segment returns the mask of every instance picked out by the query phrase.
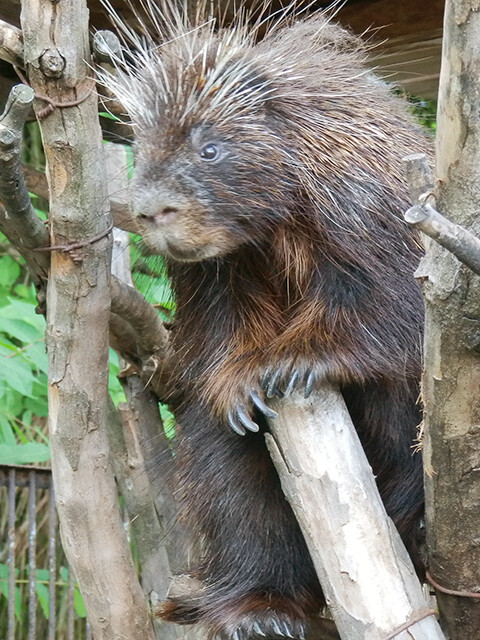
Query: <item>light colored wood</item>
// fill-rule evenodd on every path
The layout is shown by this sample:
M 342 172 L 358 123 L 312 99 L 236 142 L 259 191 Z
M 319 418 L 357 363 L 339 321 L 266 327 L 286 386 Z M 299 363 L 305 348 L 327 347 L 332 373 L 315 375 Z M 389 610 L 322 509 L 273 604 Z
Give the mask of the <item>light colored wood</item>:
M 271 433 L 266 435 L 267 444 L 280 477 L 285 494 L 293 509 L 302 530 L 329 606 L 342 640 L 381 640 L 418 614 L 430 610 L 408 555 L 395 528 L 385 512 L 370 468 L 340 393 L 326 383 L 306 401 L 298 392 L 285 401 L 277 401 L 271 405 L 278 413 L 278 418 L 269 421 Z M 445 640 L 434 616 L 429 616 L 395 636 L 396 640 Z
M 110 239 L 105 237 L 83 247 L 77 261 L 63 251 L 53 251 L 47 298 L 47 343 L 49 362 L 49 429 L 52 469 L 63 547 L 78 582 L 95 640 L 154 640 L 152 628 L 119 513 L 117 493 L 112 471 L 106 431 L 110 257 Z M 52 245 L 83 241 L 108 229 L 110 223 L 100 127 L 98 121 L 96 96 L 92 89 L 89 46 L 88 11 L 85 1 L 52 3 L 48 0 L 24 0 L 22 10 L 25 64 L 34 90 L 61 102 L 84 98 L 77 106 L 55 109 L 40 122 L 47 163 L 47 176 L 51 198 L 49 215 Z
M 21 67 L 23 64 L 23 46 L 21 30 L 14 26 L 0 19 L 0 59 Z
M 426 308 L 424 373 L 422 395 L 425 408 L 424 460 L 426 471 L 426 509 L 430 572 L 435 580 L 446 588 L 459 591 L 478 591 L 480 584 L 480 473 L 480 278 L 465 267 L 450 253 L 428 238 L 426 257 L 418 269 L 418 275 L 422 279 Z M 480 0 L 447 0 L 437 120 L 436 175 L 436 208 L 453 223 L 479 236 L 480 228 Z M 436 594 L 445 626 L 452 640 L 480 638 L 480 607 L 476 599 Z

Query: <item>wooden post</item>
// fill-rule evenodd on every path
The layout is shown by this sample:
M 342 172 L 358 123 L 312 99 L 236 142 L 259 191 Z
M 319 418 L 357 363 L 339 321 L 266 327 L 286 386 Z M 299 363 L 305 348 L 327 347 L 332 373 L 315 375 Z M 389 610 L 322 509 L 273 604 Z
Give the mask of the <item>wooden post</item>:
M 425 409 L 424 459 L 426 472 L 427 536 L 431 574 L 437 583 L 450 590 L 479 593 L 480 587 L 480 278 L 434 241 L 426 239 L 427 254 L 417 273 L 422 280 L 426 305 L 425 368 L 422 393 Z M 480 5 L 478 0 L 447 0 L 446 5 L 437 123 L 436 174 L 436 203 L 438 210 L 452 222 L 480 236 Z M 473 640 L 480 637 L 480 603 L 478 598 L 436 593 L 443 622 L 451 640 Z
M 31 84 L 38 94 L 47 95 L 54 101 L 45 112 L 46 101 L 37 101 L 36 110 L 40 115 L 50 193 L 50 233 L 52 246 L 86 242 L 75 254 L 61 250 L 53 250 L 47 297 L 47 342 L 49 361 L 49 421 L 52 468 L 62 541 L 67 557 L 79 584 L 95 640 L 154 640 L 153 632 L 120 517 L 106 433 L 110 252 L 108 204 L 100 127 L 98 122 L 97 103 L 90 67 L 88 13 L 86 1 L 54 2 L 47 0 L 24 0 L 22 8 L 25 64 Z M 69 102 L 69 106 L 56 105 Z

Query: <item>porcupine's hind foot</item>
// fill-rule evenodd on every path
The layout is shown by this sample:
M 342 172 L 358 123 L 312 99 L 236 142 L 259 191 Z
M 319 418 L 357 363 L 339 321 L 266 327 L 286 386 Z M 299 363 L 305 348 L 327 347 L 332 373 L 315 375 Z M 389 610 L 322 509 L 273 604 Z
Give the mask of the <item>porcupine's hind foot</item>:
M 197 623 L 204 624 L 211 632 L 212 637 L 219 640 L 305 640 L 308 626 L 308 617 L 300 604 L 288 597 L 264 593 L 251 593 L 227 601 L 219 597 L 216 606 L 210 602 L 206 608 L 201 596 L 174 597 L 167 600 L 161 607 L 157 615 L 163 619 L 181 624 L 190 624 Z

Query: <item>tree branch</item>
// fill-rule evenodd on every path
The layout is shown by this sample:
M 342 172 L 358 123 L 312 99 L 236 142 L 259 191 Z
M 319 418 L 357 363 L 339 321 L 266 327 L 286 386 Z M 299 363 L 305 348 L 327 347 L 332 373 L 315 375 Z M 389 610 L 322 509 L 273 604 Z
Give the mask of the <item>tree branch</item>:
M 139 562 L 142 586 L 148 598 L 152 611 L 159 602 L 166 598 L 171 576 L 170 562 L 167 543 L 170 537 L 168 529 L 169 523 L 164 510 L 157 511 L 147 470 L 148 464 L 144 457 L 144 446 L 143 438 L 148 430 L 156 448 L 155 467 L 158 471 L 157 482 L 167 503 L 166 484 L 159 482 L 161 475 L 161 465 L 165 466 L 167 461 L 163 457 L 171 455 L 164 435 L 156 398 L 137 377 L 129 377 L 128 387 L 135 385 L 136 391 L 135 396 L 129 398 L 129 403 L 118 406 L 118 410 L 111 404 L 109 415 L 109 437 L 115 474 L 129 518 Z M 162 640 L 176 640 L 183 633 L 177 625 L 156 620 L 155 625 L 156 637 Z M 136 411 L 129 404 L 133 401 Z
M 130 366 L 128 375 L 123 374 L 120 379 L 128 402 L 119 405 L 117 412 L 111 404 L 109 415 L 109 436 L 116 479 L 128 513 L 139 562 L 142 587 L 153 610 L 158 603 L 166 598 L 173 566 L 176 570 L 183 557 L 178 550 L 184 538 L 176 517 L 169 475 L 171 464 L 172 452 L 164 432 L 158 406 L 158 399 L 142 379 L 133 373 Z M 106 154 L 106 165 L 109 193 L 122 192 L 128 184 L 126 153 L 125 147 L 106 142 L 103 147 Z M 128 248 L 128 233 L 115 228 L 112 252 L 112 274 L 115 274 L 117 287 L 126 286 L 131 291 L 133 286 Z M 141 365 L 140 349 L 141 334 L 136 333 L 126 319 L 111 312 L 110 317 L 110 332 L 115 325 L 124 334 L 134 334 L 131 339 L 139 369 Z M 184 634 L 178 625 L 154 619 L 154 631 L 158 640 L 175 640 Z M 155 319 L 147 314 L 156 314 L 140 295 L 139 303 L 143 310 L 142 317 L 148 315 L 149 321 L 142 320 L 139 328 L 154 324 Z M 155 328 L 161 334 L 164 330 L 161 324 Z M 125 364 L 120 358 L 120 366 L 125 372 Z
M 437 211 L 428 203 L 414 206 L 407 211 L 404 216 L 407 223 L 423 232 L 449 251 L 461 262 L 470 268 L 476 274 L 480 275 L 480 240 L 470 232 L 460 226 L 453 223 Z
M 409 185 L 412 202 L 421 201 L 412 207 L 404 214 L 404 218 L 409 225 L 421 231 L 456 256 L 461 262 L 480 275 L 480 240 L 474 235 L 459 225 L 453 223 L 436 210 L 432 205 L 433 195 L 433 176 L 430 170 L 426 154 L 415 154 L 404 158 L 407 181 Z
M 9 24 L 2 20 L 0 20 L 0 59 L 4 60 L 16 66 L 23 68 L 23 43 L 21 30 L 14 26 Z
M 280 477 L 285 494 L 293 509 L 302 530 L 334 619 L 343 640 L 381 640 L 410 620 L 408 638 L 445 640 L 443 635 L 423 596 L 422 589 L 408 555 L 394 526 L 387 516 L 379 495 L 372 473 L 340 393 L 326 383 L 307 401 L 299 394 L 292 395 L 288 402 L 274 401 L 277 419 L 269 421 L 271 435 L 266 434 L 267 444 Z M 398 639 L 408 636 L 398 631 Z M 426 617 L 414 623 L 421 614 Z
M 174 391 L 169 384 L 173 364 L 168 333 L 155 310 L 136 289 L 127 285 L 113 276 L 111 280 L 112 304 L 112 319 L 110 326 L 112 333 L 112 344 L 124 357 L 135 365 L 142 380 L 152 388 L 160 399 L 164 402 L 168 395 Z
M 0 208 L 0 229 L 25 259 L 37 283 L 46 279 L 49 270 L 50 260 L 48 255 L 35 253 L 34 249 L 40 246 L 49 244 L 48 232 L 41 220 L 37 217 L 31 203 L 23 175 L 21 161 L 22 132 L 24 123 L 33 103 L 33 90 L 29 87 L 20 84 L 12 88 L 3 113 L 0 117 L 0 197 L 4 206 Z
M 33 101 L 33 90 L 25 85 L 17 85 L 11 91 L 10 98 L 0 119 L 0 196 L 6 207 L 0 207 L 0 229 L 25 259 L 34 279 L 38 283 L 46 279 L 50 263 L 50 253 L 35 250 L 50 245 L 48 231 L 36 214 L 31 204 L 21 165 L 21 138 L 23 123 Z M 164 397 L 170 369 L 168 362 L 170 355 L 168 347 L 168 334 L 154 309 L 148 304 L 140 293 L 112 278 L 111 284 L 112 306 L 111 328 L 116 348 L 124 354 L 127 359 L 136 365 L 145 384 L 150 383 L 160 397 Z M 130 230 L 135 229 L 127 204 L 128 190 L 124 188 L 116 191 L 110 202 L 122 216 L 117 222 Z M 46 175 L 30 168 L 27 172 L 30 188 L 43 197 L 49 197 Z M 110 183 L 116 178 L 112 174 Z

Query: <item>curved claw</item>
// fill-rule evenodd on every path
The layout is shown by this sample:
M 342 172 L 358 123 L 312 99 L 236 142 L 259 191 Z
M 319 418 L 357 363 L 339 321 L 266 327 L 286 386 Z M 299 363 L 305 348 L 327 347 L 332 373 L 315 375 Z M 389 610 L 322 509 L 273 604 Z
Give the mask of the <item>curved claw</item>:
M 285 621 L 274 618 L 271 623 L 271 627 L 274 632 L 277 636 L 290 638 L 294 639 L 296 637 L 292 634 L 292 630 L 290 627 Z
M 275 396 L 278 391 L 276 385 L 280 378 L 281 374 L 281 370 L 277 368 L 269 379 L 268 384 L 266 388 L 266 397 L 271 398 Z
M 278 414 L 273 410 L 269 407 L 268 407 L 255 390 L 250 391 L 250 398 L 255 407 L 267 418 L 276 418 Z
M 305 640 L 307 630 L 304 624 L 300 622 L 296 625 L 296 628 L 294 632 L 295 633 L 295 637 L 299 640 Z
M 229 411 L 227 415 L 227 420 L 229 425 L 234 432 L 239 435 L 244 436 L 246 435 L 246 432 L 244 428 L 240 425 L 237 422 L 234 415 L 233 415 L 232 411 Z
M 252 630 L 258 635 L 264 637 L 266 637 L 266 633 L 264 632 L 262 628 L 258 622 L 254 622 L 252 626 Z
M 287 397 L 291 394 L 295 387 L 300 373 L 298 368 L 296 368 L 291 375 L 286 389 L 284 393 L 285 397 Z
M 316 378 L 315 372 L 311 371 L 310 371 L 307 377 L 304 390 L 304 398 L 306 399 L 311 395 Z
M 280 621 L 280 626 L 283 631 L 283 635 L 288 638 L 295 640 L 296 636 L 293 627 L 291 627 L 288 623 L 284 621 Z
M 264 371 L 260 378 L 260 387 L 262 390 L 266 390 L 270 377 L 270 376 L 272 372 L 271 367 L 267 367 Z
M 259 427 L 247 414 L 242 406 L 236 408 L 236 416 L 242 425 L 247 429 L 252 432 L 259 432 Z

